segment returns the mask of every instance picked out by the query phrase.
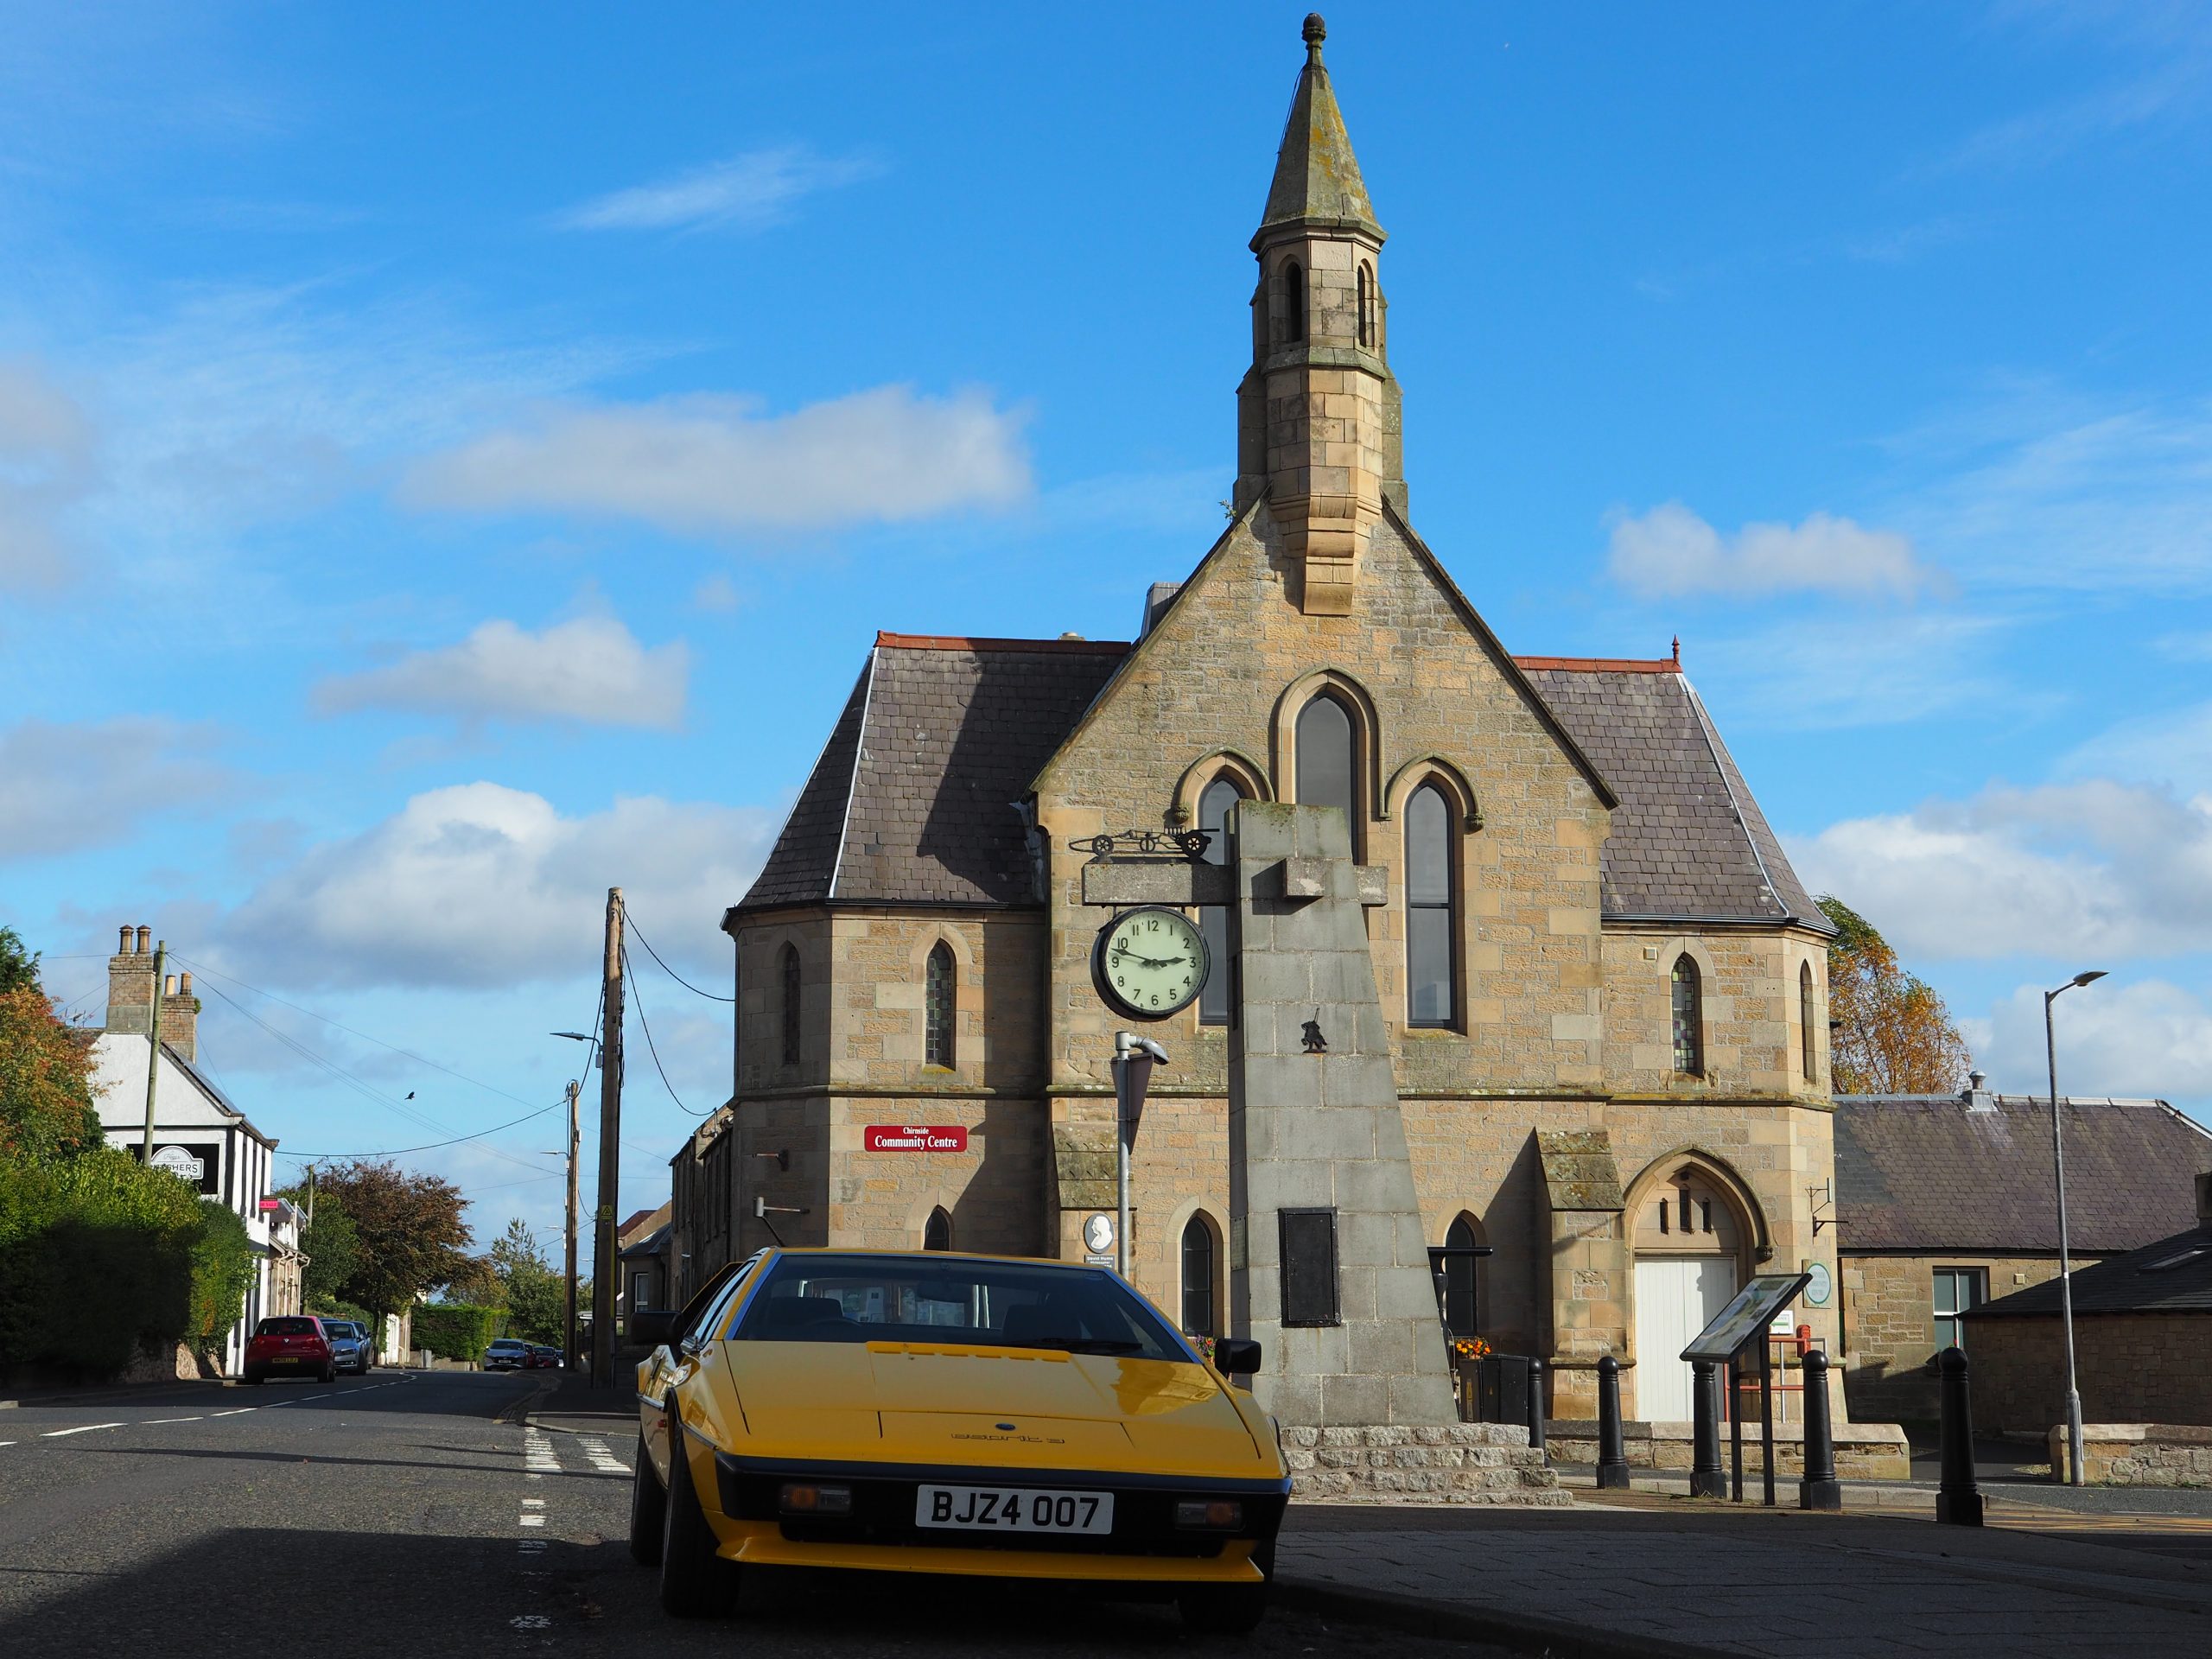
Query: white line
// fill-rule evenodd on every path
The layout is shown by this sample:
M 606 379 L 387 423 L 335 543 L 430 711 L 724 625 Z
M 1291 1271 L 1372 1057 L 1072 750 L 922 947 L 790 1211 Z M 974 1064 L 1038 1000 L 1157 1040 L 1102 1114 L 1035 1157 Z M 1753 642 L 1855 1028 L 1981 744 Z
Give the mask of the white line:
M 521 1501 L 524 1508 L 544 1508 L 544 1500 L 538 1498 L 525 1498 Z
M 546 1517 L 541 1515 L 527 1515 L 518 1517 L 518 1524 L 526 1527 L 543 1527 Z
M 18 1442 L 12 1440 L 0 1441 L 0 1446 L 11 1446 Z
M 158 1420 L 144 1420 L 140 1426 L 155 1426 L 158 1425 L 202 1421 L 202 1416 L 194 1415 Z
M 125 1426 L 119 1422 L 111 1422 L 44 1432 L 43 1438 L 54 1438 L 122 1427 Z
M 259 1409 L 262 1408 L 238 1408 L 210 1414 L 213 1418 L 233 1414 L 241 1414 Z

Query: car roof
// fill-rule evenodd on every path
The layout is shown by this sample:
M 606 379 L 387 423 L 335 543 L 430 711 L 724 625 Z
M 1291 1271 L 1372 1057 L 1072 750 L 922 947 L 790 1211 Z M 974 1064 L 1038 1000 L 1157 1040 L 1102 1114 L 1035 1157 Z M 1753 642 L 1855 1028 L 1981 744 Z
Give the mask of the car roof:
M 857 1247 L 772 1247 L 766 1254 L 779 1257 L 802 1258 L 821 1256 L 938 1262 L 950 1261 L 995 1262 L 1083 1272 L 1100 1271 L 1096 1264 L 1058 1258 L 965 1252 Z

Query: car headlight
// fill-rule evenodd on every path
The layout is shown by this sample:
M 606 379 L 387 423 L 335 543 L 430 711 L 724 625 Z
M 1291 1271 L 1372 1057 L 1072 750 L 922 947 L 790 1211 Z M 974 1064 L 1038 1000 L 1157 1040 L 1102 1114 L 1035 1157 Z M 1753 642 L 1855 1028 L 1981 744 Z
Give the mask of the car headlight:
M 851 1514 L 853 1491 L 849 1485 L 822 1483 L 788 1482 L 781 1486 L 779 1496 L 779 1509 L 786 1515 L 840 1516 Z
M 1180 1529 L 1217 1530 L 1232 1530 L 1242 1527 L 1243 1520 L 1243 1504 L 1236 1500 L 1179 1500 L 1175 1510 L 1175 1525 Z

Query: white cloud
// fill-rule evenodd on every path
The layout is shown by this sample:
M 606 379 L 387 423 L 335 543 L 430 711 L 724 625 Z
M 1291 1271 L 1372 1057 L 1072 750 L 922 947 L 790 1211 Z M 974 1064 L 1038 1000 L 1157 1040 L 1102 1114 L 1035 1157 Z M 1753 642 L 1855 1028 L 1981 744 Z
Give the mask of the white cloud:
M 743 597 L 729 576 L 715 571 L 702 578 L 694 588 L 691 601 L 694 607 L 703 612 L 726 613 L 738 610 L 743 602 Z
M 568 511 L 640 519 L 672 532 L 736 534 L 918 518 L 965 507 L 1007 505 L 1027 493 L 1030 475 L 1019 412 L 998 410 L 986 393 L 972 391 L 935 399 L 896 385 L 852 394 L 779 416 L 763 415 L 758 400 L 694 395 L 641 404 L 550 410 L 534 427 L 492 433 L 417 466 L 404 493 L 417 505 L 480 511 Z
M 2177 710 L 2123 721 L 2075 749 L 2059 762 L 2058 772 L 2068 776 L 2112 776 L 2135 782 L 2163 785 L 2183 791 L 2212 791 L 2212 703 L 2202 703 Z
M 578 205 L 560 215 L 556 222 L 564 228 L 578 230 L 693 230 L 722 227 L 756 230 L 781 221 L 802 197 L 868 177 L 880 169 L 866 158 L 825 156 L 798 144 L 759 149 L 655 182 L 620 190 Z
M 62 586 L 70 576 L 71 549 L 59 521 L 61 514 L 84 495 L 92 483 L 93 439 L 91 425 L 79 405 L 32 364 L 0 361 L 0 589 L 48 589 Z
M 2212 933 L 2212 794 L 2185 799 L 2153 789 L 2092 780 L 2027 789 L 1996 786 L 1964 803 L 1931 802 L 1910 813 L 1848 820 L 1789 846 L 1792 862 L 1817 891 L 1834 892 L 1873 922 L 1908 958 L 1990 958 L 2018 954 L 2088 963 L 2201 951 Z
M 741 899 L 765 857 L 777 823 L 769 812 L 643 798 L 620 798 L 607 811 L 568 818 L 539 795 L 480 781 L 425 792 L 362 834 L 319 845 L 260 887 L 225 923 L 223 953 L 247 979 L 267 984 L 491 987 L 570 978 L 598 962 L 607 887 L 619 885 L 663 956 L 704 971 L 727 970 L 727 944 L 717 931 L 723 909 Z
M 2070 994 L 2059 1003 L 2056 1027 L 2060 1090 L 2069 1095 L 2150 1096 L 2179 1101 L 2212 1098 L 2212 1007 L 2194 992 L 2158 979 L 2120 984 L 2108 981 Z M 1997 1087 L 2008 1092 L 2041 1093 L 2048 1087 L 2042 992 L 2048 987 L 2024 985 L 1993 1007 L 1975 1052 Z
M 1850 519 L 1815 512 L 1798 525 L 1755 522 L 1726 537 L 1680 502 L 1668 502 L 1638 517 L 1618 512 L 1610 516 L 1610 571 L 1616 580 L 1645 597 L 1713 593 L 1744 597 L 1801 590 L 1849 596 L 1889 595 L 1909 599 L 1930 584 L 1931 573 L 1920 563 L 1908 537 L 1895 531 L 1868 529 Z
M 472 722 L 489 718 L 569 721 L 585 724 L 672 728 L 682 721 L 686 696 L 690 653 L 681 641 L 645 648 L 619 620 L 585 616 L 532 634 L 508 620 L 486 620 L 457 645 L 412 652 L 388 665 L 324 679 L 313 690 L 314 705 L 325 713 L 378 707 L 448 715 Z
M 121 717 L 97 722 L 57 723 L 31 718 L 0 732 L 0 859 L 60 855 L 125 841 L 151 816 L 202 803 L 225 787 L 229 774 L 207 757 L 213 734 L 162 718 Z
M 1999 705 L 2015 716 L 2040 695 L 2010 684 L 1999 651 L 2009 623 L 2000 618 L 1932 610 L 1901 614 L 1823 612 L 1818 620 L 1821 655 L 1816 667 L 1806 657 L 1807 623 L 1797 617 L 1745 632 L 1686 639 L 1683 657 L 1700 683 L 1720 687 L 1725 721 L 1732 729 L 1824 730 L 1918 722 L 1950 711 Z

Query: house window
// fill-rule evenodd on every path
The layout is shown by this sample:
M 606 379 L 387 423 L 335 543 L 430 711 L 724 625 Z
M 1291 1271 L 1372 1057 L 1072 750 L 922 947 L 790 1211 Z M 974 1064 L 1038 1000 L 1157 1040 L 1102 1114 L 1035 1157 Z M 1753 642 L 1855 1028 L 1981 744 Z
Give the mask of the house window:
M 1232 991 L 1231 912 L 1227 906 L 1199 906 L 1199 925 L 1211 963 L 1211 971 L 1199 995 L 1199 1020 L 1207 1026 L 1230 1023 Z M 1198 828 L 1211 837 L 1203 855 L 1207 863 L 1220 865 L 1227 863 L 1228 842 L 1225 823 L 1228 812 L 1243 796 L 1235 780 L 1222 775 L 1209 784 L 1200 797 Z
M 925 1065 L 950 1070 L 955 1060 L 956 968 L 949 945 L 940 941 L 931 951 L 925 969 Z
M 1356 782 L 1352 719 L 1344 703 L 1332 693 L 1324 692 L 1309 700 L 1299 715 L 1295 728 L 1295 778 L 1297 798 L 1302 804 L 1337 807 L 1343 812 L 1356 859 L 1359 854 L 1359 821 L 1356 812 Z
M 1217 1336 L 1215 1301 L 1215 1242 L 1213 1230 L 1204 1216 L 1193 1215 L 1184 1230 L 1181 1243 L 1181 1326 L 1185 1334 L 1196 1337 Z
M 798 954 L 794 945 L 787 943 L 781 950 L 781 1062 L 786 1065 L 798 1065 L 801 1058 L 801 971 Z
M 1700 976 L 1696 963 L 1686 953 L 1677 957 L 1671 976 L 1672 1029 L 1675 1070 L 1680 1074 L 1700 1077 L 1704 1073 Z
M 1442 1264 L 1442 1315 L 1447 1335 L 1453 1339 L 1473 1337 L 1478 1332 L 1478 1258 L 1466 1255 L 1447 1254 Z M 1475 1229 L 1463 1216 L 1452 1221 L 1444 1241 L 1448 1252 L 1470 1250 L 1479 1246 Z
M 951 1223 L 948 1213 L 941 1205 L 933 1209 L 925 1225 L 922 1247 L 925 1251 L 945 1252 L 951 1250 Z
M 1405 827 L 1408 982 L 1407 1023 L 1416 1027 L 1449 1027 L 1456 1016 L 1454 965 L 1455 935 L 1451 810 L 1441 791 L 1432 783 L 1415 790 L 1406 808 Z
M 1803 1079 L 1808 1083 L 1814 1081 L 1815 1074 L 1815 1029 L 1814 1015 L 1814 991 L 1812 970 L 1808 963 L 1801 963 L 1798 982 L 1799 1009 L 1801 1024 L 1801 1068 Z
M 1959 1316 L 1986 1300 L 1987 1269 L 1977 1268 L 1936 1268 L 1933 1273 L 1932 1300 L 1935 1344 L 1937 1353 L 1950 1346 L 1965 1347 L 1965 1328 Z
M 1295 261 L 1284 264 L 1281 274 L 1281 312 L 1284 321 L 1284 341 L 1293 343 L 1303 340 L 1306 334 L 1306 291 L 1303 272 Z
M 1375 279 L 1371 265 L 1363 261 L 1357 269 L 1357 343 L 1363 347 L 1372 347 L 1376 343 L 1375 311 Z

